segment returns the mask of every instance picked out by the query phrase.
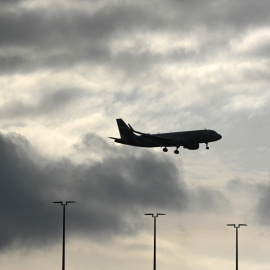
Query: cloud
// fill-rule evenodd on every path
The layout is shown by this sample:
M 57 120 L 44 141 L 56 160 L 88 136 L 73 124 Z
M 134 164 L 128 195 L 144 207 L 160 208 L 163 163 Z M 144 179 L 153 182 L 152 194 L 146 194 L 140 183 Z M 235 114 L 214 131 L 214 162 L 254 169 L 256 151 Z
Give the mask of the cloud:
M 0 202 L 4 209 L 0 218 L 2 239 L 1 248 L 17 242 L 24 244 L 28 243 L 37 244 L 54 241 L 55 237 L 59 232 L 59 210 L 52 206 L 52 201 L 59 200 L 74 200 L 78 203 L 69 207 L 70 215 L 70 226 L 74 232 L 86 233 L 102 235 L 106 234 L 111 235 L 132 232 L 132 222 L 128 220 L 142 211 L 152 207 L 166 209 L 174 208 L 181 212 L 185 207 L 187 201 L 184 184 L 178 181 L 178 173 L 176 167 L 169 162 L 163 162 L 153 155 L 148 155 L 138 158 L 130 156 L 113 158 L 113 154 L 99 163 L 75 165 L 69 160 L 65 159 L 54 163 L 48 162 L 35 154 L 25 139 L 17 135 L 11 135 L 7 137 L 1 135 L 1 191 Z
M 231 48 L 237 53 L 244 53 L 251 54 L 255 55 L 261 51 L 263 52 L 269 48 L 270 31 L 269 27 L 263 27 L 265 28 L 259 27 L 261 28 L 256 28 L 248 29 L 247 32 L 236 38 L 230 41 Z M 264 54 L 261 55 L 264 56 Z
M 217 0 L 219 1 L 211 0 L 205 1 L 204 5 L 200 6 L 201 2 L 198 0 L 187 1 L 183 0 L 183 1 L 173 0 L 169 1 L 171 9 L 170 10 L 175 12 L 179 12 L 179 20 L 183 20 L 183 24 L 188 24 L 189 26 L 200 25 L 203 27 L 214 29 L 221 28 L 225 25 L 235 28 L 236 30 L 240 30 L 244 27 L 255 25 L 266 25 L 269 20 L 266 9 L 269 7 L 269 2 L 266 0 L 261 0 L 256 3 L 249 1 L 241 0 L 236 2 L 232 1 Z
M 72 67 L 81 64 L 93 64 L 110 65 L 115 68 L 132 72 L 149 69 L 152 64 L 164 63 L 165 60 L 181 62 L 191 59 L 195 56 L 204 58 L 206 54 L 213 59 L 213 53 L 224 47 L 234 36 L 236 31 L 227 26 L 220 35 L 220 25 L 232 25 L 233 29 L 242 24 L 241 20 L 249 20 L 256 25 L 261 26 L 257 19 L 262 19 L 261 16 L 254 17 L 254 22 L 245 12 L 254 12 L 254 6 L 259 12 L 267 10 L 265 2 L 254 5 L 250 3 L 234 3 L 229 5 L 224 1 L 206 1 L 202 7 L 199 1 L 172 1 L 155 3 L 155 13 L 153 13 L 151 3 L 142 2 L 125 4 L 121 1 L 115 1 L 110 4 L 103 2 L 98 4 L 94 1 L 88 3 L 81 1 L 82 5 L 78 6 L 74 1 L 61 2 L 54 4 L 52 9 L 50 5 L 41 6 L 33 4 L 32 8 L 27 7 L 27 0 L 24 4 L 0 14 L 1 50 L 0 62 L 2 72 L 29 71 L 36 69 Z M 246 9 L 243 17 L 241 8 Z M 211 28 L 211 36 L 207 34 Z M 200 5 L 200 9 L 195 8 Z
M 256 217 L 259 223 L 263 225 L 268 226 L 270 225 L 270 216 L 269 212 L 270 202 L 270 182 L 268 181 L 264 184 L 259 186 L 258 188 L 260 192 L 258 197 L 257 200 L 256 209 L 255 207 L 256 213 Z
M 222 192 L 209 188 L 199 186 L 199 187 L 194 189 L 191 194 L 191 202 L 189 206 L 191 209 L 195 206 L 195 211 L 199 211 L 200 212 L 205 211 L 209 212 L 210 211 L 215 212 L 219 211 L 220 212 L 224 212 L 230 209 L 230 202 Z M 195 205 L 193 205 L 192 206 L 192 202 L 195 202 Z
M 137 233 L 142 228 L 137 218 L 147 211 L 172 211 L 179 214 L 184 211 L 188 211 L 188 207 L 191 197 L 193 210 L 200 204 L 200 209 L 207 211 L 213 211 L 213 203 L 219 210 L 218 199 L 214 191 L 204 189 L 198 193 L 199 199 L 190 196 L 192 191 L 188 189 L 183 180 L 182 174 L 172 161 L 165 157 L 146 151 L 139 155 L 134 154 L 108 146 L 102 139 L 92 134 L 87 134 L 76 146 L 77 151 L 107 151 L 102 161 L 90 161 L 78 164 L 67 158 L 56 161 L 51 161 L 39 155 L 25 138 L 16 134 L 0 135 L 0 155 L 1 173 L 0 204 L 2 208 L 0 219 L 1 228 L 0 235 L 2 240 L 0 248 L 4 248 L 14 244 L 25 245 L 38 245 L 54 242 L 59 238 L 61 227 L 61 210 L 51 202 L 62 200 L 75 200 L 77 204 L 68 206 L 68 225 L 71 234 L 84 235 L 100 239 L 117 235 Z
M 23 0 L 0 0 L 0 4 L 3 5 L 13 5 L 15 3 L 19 3 L 25 1 Z
M 78 89 L 59 89 L 61 90 L 50 91 L 46 92 L 41 95 L 36 96 L 36 98 L 32 97 L 31 99 L 27 99 L 27 101 L 23 101 L 20 99 L 16 100 L 14 99 L 10 101 L 3 105 L 0 109 L 0 114 L 2 118 L 14 119 L 22 118 L 26 118 L 30 116 L 38 117 L 39 115 L 45 116 L 52 115 L 56 112 L 64 113 L 68 105 L 70 105 L 85 96 L 85 91 Z

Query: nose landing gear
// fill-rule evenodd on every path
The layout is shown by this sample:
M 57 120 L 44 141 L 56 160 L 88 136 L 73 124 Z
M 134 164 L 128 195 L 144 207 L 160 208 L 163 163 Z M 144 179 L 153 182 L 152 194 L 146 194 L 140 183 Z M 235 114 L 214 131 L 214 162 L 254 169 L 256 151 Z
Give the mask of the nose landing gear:
M 163 149 L 163 152 L 168 152 L 168 150 L 165 146 Z
M 206 145 L 206 149 L 209 150 L 209 147 L 207 142 Z

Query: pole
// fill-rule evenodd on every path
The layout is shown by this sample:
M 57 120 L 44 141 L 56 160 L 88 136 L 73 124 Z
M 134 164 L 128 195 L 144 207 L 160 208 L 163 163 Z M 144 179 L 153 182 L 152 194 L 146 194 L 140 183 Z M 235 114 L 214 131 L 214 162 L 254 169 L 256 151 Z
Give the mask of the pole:
M 151 215 L 154 219 L 154 251 L 153 266 L 153 270 L 156 270 L 156 218 L 160 215 L 165 215 L 167 214 L 158 213 L 155 215 L 151 213 L 152 214 L 144 214 L 147 215 Z
M 156 270 L 156 217 L 158 216 L 153 216 L 154 218 L 154 257 L 153 270 Z
M 238 270 L 238 229 L 242 226 L 247 226 L 247 224 L 238 224 L 238 226 L 235 225 L 237 224 L 227 224 L 227 226 L 233 226 L 236 230 L 236 270 Z
M 63 207 L 63 230 L 62 234 L 63 232 L 62 247 L 62 270 L 65 270 L 65 206 L 69 204 L 67 203 L 76 203 L 73 201 L 66 201 L 65 203 L 61 201 L 56 201 L 58 202 L 54 202 L 52 203 L 61 204 Z
M 238 270 L 238 227 L 236 227 L 236 270 Z
M 65 270 L 65 206 L 68 204 L 66 203 L 64 204 L 63 205 L 63 239 L 62 254 L 62 270 Z

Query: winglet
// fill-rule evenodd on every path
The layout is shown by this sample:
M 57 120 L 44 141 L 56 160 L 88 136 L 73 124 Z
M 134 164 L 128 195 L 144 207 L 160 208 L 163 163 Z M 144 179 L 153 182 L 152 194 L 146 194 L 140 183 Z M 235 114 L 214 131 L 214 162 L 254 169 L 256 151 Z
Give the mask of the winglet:
M 130 127 L 130 128 L 133 133 L 134 131 L 134 130 L 130 124 L 127 125 Z
M 143 135 L 146 134 L 135 130 L 134 130 L 130 124 L 128 124 L 129 127 L 132 132 L 135 133 Z

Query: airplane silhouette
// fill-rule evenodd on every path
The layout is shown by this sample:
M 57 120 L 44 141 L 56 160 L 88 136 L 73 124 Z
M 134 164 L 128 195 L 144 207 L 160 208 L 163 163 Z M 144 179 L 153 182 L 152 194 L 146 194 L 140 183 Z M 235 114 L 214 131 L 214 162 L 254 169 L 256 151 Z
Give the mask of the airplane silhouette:
M 206 143 L 206 149 L 209 149 L 208 143 L 220 140 L 223 137 L 215 131 L 206 129 L 202 130 L 196 130 L 176 132 L 164 133 L 152 134 L 148 134 L 137 131 L 132 128 L 130 124 L 127 125 L 122 119 L 116 119 L 118 126 L 119 131 L 121 138 L 108 137 L 114 139 L 116 143 L 133 146 L 140 147 L 163 147 L 163 151 L 166 152 L 168 151 L 167 147 L 176 147 L 175 154 L 179 154 L 179 146 L 191 150 L 195 150 L 199 149 L 199 143 Z

